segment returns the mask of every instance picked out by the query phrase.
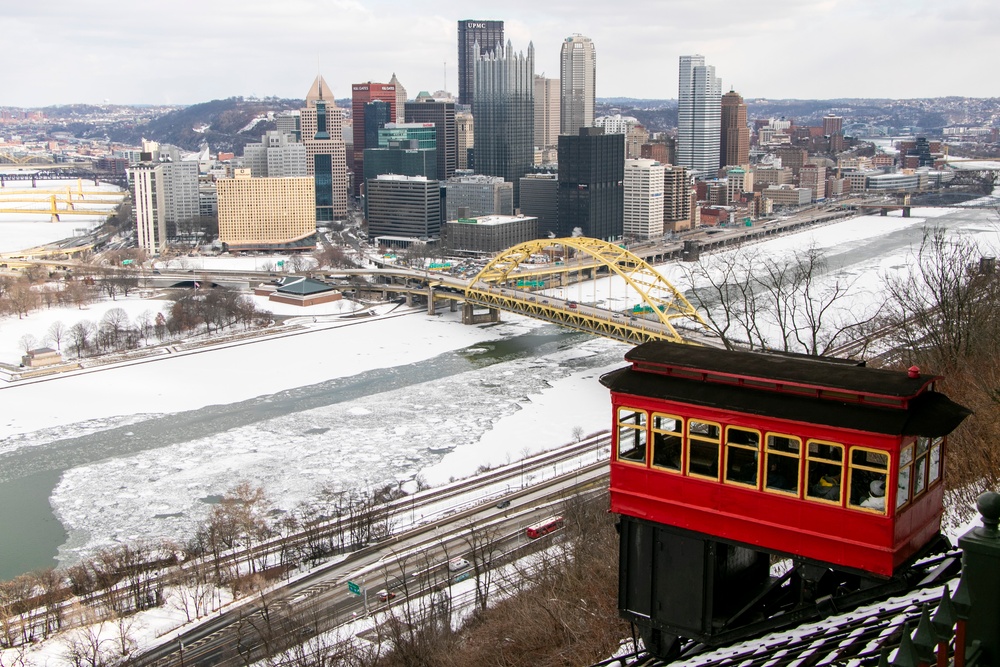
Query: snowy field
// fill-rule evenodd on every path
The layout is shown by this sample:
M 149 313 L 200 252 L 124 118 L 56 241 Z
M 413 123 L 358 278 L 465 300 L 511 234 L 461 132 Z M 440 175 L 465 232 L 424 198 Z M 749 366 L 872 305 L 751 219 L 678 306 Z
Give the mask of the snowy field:
M 164 445 L 67 467 L 49 500 L 71 537 L 59 552 L 64 564 L 102 545 L 141 536 L 183 538 L 208 510 L 204 498 L 222 493 L 243 478 L 262 485 L 277 506 L 288 511 L 326 488 L 371 488 L 388 483 L 405 483 L 419 476 L 434 484 L 569 441 L 577 425 L 587 433 L 609 427 L 608 395 L 596 378 L 621 364 L 627 345 L 563 332 L 551 325 L 505 314 L 500 326 L 464 327 L 455 312 L 428 317 L 423 311 L 385 308 L 375 318 L 346 322 L 328 312 L 303 310 L 304 333 L 46 381 L 0 386 L 0 452 L 25 453 L 73 437 L 154 438 L 170 423 L 157 421 L 161 414 L 181 423 L 187 414 L 200 425 L 211 415 L 218 428 L 175 433 Z M 926 223 L 933 223 L 996 248 L 996 221 L 988 211 L 915 210 L 913 218 L 866 216 L 759 243 L 761 250 L 776 257 L 816 246 L 837 266 L 829 275 L 855 278 L 856 304 L 876 303 L 881 277 L 912 264 L 914 247 Z M 54 316 L 70 325 L 71 312 L 40 311 L 22 321 L 0 320 L 0 360 L 19 355 L 16 341 L 26 331 L 41 337 Z M 565 289 L 567 297 L 625 308 L 633 305 L 623 285 L 611 278 Z M 687 283 L 683 267 L 667 265 L 662 272 L 682 290 Z M 125 304 L 132 314 L 160 308 L 155 302 Z M 106 303 L 81 312 L 93 321 Z M 230 424 L 233 415 L 251 415 Z

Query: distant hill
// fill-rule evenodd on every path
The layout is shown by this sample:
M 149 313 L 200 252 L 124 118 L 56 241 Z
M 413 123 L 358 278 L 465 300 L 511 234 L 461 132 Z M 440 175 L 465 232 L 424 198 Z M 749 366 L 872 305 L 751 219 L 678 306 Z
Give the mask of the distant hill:
M 255 119 L 266 116 L 269 111 L 275 113 L 285 110 L 302 108 L 303 100 L 268 98 L 263 100 L 236 97 L 197 104 L 164 114 L 135 129 L 143 136 L 136 138 L 111 138 L 135 143 L 143 137 L 163 143 L 170 143 L 187 150 L 196 150 L 206 141 L 213 151 L 229 151 L 241 154 L 246 143 L 255 142 L 269 129 L 274 129 L 274 123 L 265 120 L 254 123 Z

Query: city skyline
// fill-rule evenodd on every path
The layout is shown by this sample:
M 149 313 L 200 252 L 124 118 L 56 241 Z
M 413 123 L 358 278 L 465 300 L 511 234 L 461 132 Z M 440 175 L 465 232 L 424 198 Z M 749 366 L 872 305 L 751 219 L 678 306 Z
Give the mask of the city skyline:
M 724 88 L 737 87 L 749 102 L 759 98 L 830 99 L 844 97 L 913 98 L 951 96 L 995 97 L 995 88 L 970 63 L 981 61 L 1000 23 L 1000 5 L 969 0 L 943 5 L 917 0 L 905 3 L 863 3 L 858 0 L 835 0 L 803 6 L 790 0 L 771 0 L 751 5 L 675 0 L 667 7 L 651 0 L 635 0 L 626 12 L 612 5 L 538 4 L 515 0 L 499 8 L 481 2 L 463 6 L 461 12 L 432 0 L 417 7 L 383 0 L 363 4 L 342 0 L 331 5 L 305 0 L 294 7 L 228 0 L 209 5 L 183 1 L 169 5 L 112 3 L 82 4 L 56 0 L 45 5 L 19 4 L 6 7 L 0 25 L 9 53 L 31 53 L 0 72 L 0 106 L 34 107 L 68 103 L 188 104 L 233 96 L 299 97 L 303 81 L 323 72 L 335 97 L 348 98 L 353 81 L 387 81 L 394 71 L 409 91 L 445 89 L 457 95 L 457 20 L 469 17 L 504 21 L 505 37 L 518 44 L 534 43 L 537 53 L 536 73 L 557 77 L 561 42 L 574 32 L 588 35 L 601 50 L 596 96 L 675 99 L 677 88 L 676 58 L 687 53 L 702 53 L 723 74 Z M 948 50 L 903 46 L 902 33 L 908 45 L 948 43 Z M 643 58 L 636 58 L 636 47 L 647 42 Z

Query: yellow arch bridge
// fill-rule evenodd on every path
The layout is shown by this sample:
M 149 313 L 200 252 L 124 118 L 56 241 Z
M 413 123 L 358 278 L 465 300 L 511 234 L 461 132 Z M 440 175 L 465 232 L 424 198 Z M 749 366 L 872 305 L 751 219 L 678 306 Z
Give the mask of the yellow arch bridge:
M 707 342 L 709 335 L 707 324 L 682 294 L 669 282 L 643 260 L 622 247 L 593 238 L 576 237 L 530 241 L 513 247 L 499 254 L 470 281 L 441 276 L 439 285 L 448 290 L 465 294 L 467 321 L 485 321 L 490 317 L 472 313 L 476 307 L 513 312 L 629 343 L 639 343 L 651 340 L 668 340 L 676 342 Z M 553 286 L 568 286 L 573 276 L 594 279 L 600 274 L 617 277 L 625 283 L 627 295 L 621 300 L 636 304 L 619 311 L 552 296 Z M 541 266 L 531 260 L 544 256 L 552 260 Z M 684 336 L 678 329 L 683 324 Z

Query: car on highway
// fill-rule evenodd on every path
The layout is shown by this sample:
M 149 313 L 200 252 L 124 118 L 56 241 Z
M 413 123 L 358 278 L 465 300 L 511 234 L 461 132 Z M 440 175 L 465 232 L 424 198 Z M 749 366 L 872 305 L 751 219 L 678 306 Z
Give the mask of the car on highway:
M 470 562 L 466 559 L 459 557 L 460 558 L 455 558 L 449 561 L 448 566 L 449 570 L 453 572 L 463 570 L 469 567 Z
M 395 593 L 386 589 L 382 589 L 378 591 L 377 596 L 380 602 L 386 602 L 390 601 L 396 597 Z
M 496 504 L 496 508 L 500 509 L 504 509 L 510 506 L 510 500 L 508 499 L 503 499 Z
M 568 303 L 567 301 L 567 306 L 572 309 L 576 309 L 578 304 L 574 301 L 569 301 Z

